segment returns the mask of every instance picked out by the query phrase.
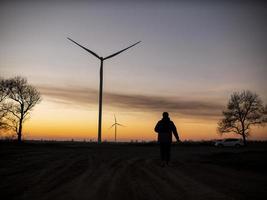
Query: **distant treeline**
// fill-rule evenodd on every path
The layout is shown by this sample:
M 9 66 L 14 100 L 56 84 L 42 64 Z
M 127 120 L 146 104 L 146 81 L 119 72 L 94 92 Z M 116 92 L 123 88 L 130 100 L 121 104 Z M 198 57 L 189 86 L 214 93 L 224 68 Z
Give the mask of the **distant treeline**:
M 22 144 L 21 142 L 20 144 L 31 145 L 41 145 L 45 144 L 50 145 L 72 145 L 77 146 L 86 144 L 91 145 L 98 144 L 97 141 L 93 141 L 87 140 L 89 141 L 83 140 L 85 141 L 66 140 L 62 141 L 54 140 L 24 140 Z M 158 142 L 154 141 L 142 141 L 122 142 L 109 142 L 105 141 L 107 142 L 102 142 L 102 145 L 128 145 L 147 146 L 151 146 L 158 145 Z M 216 140 L 203 140 L 199 141 L 185 141 L 178 143 L 173 143 L 173 146 L 214 146 L 214 144 Z M 267 146 L 267 140 L 250 140 L 249 139 L 248 144 L 266 144 Z M 12 140 L 0 139 L 0 144 L 16 144 L 16 141 Z

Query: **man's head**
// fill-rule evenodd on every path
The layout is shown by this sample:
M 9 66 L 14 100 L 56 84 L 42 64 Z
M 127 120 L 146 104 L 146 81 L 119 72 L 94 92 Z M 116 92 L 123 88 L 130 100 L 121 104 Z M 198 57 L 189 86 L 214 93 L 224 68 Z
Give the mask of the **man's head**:
M 164 117 L 162 118 L 169 118 L 169 116 L 168 112 L 163 112 L 162 116 Z

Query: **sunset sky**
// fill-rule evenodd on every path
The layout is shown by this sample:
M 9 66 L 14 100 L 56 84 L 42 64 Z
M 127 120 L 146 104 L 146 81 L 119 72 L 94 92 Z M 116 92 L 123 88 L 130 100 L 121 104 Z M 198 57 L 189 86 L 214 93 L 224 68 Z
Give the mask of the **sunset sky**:
M 29 82 L 40 90 L 43 100 L 31 111 L 31 118 L 25 122 L 24 132 L 26 138 L 41 139 L 97 139 L 99 70 L 100 61 L 65 38 L 69 37 L 104 57 L 141 40 L 140 44 L 117 56 L 104 62 L 103 138 L 109 141 L 114 140 L 114 130 L 109 128 L 114 122 L 113 115 L 116 114 L 118 122 L 126 126 L 118 129 L 118 141 L 141 140 L 156 140 L 156 135 L 153 130 L 163 111 L 168 111 L 177 128 L 182 140 L 216 139 L 221 137 L 216 131 L 218 120 L 222 117 L 221 113 L 232 92 L 248 89 L 259 94 L 264 103 L 267 104 L 267 39 L 267 4 L 260 1 L 201 1 L 142 1 L 69 1 L 65 0 L 41 1 L 0 1 L 0 76 L 6 78 L 19 75 L 27 78 Z M 267 139 L 267 126 L 253 129 L 251 139 Z

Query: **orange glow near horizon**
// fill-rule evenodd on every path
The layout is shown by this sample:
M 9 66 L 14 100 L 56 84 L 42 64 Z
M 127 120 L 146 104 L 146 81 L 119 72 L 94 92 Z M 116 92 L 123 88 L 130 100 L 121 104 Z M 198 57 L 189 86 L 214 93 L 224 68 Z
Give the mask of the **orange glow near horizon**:
M 98 117 L 97 106 L 91 107 L 87 110 L 80 107 L 72 108 L 66 105 L 64 106 L 47 101 L 43 101 L 41 104 L 36 106 L 31 115 L 30 120 L 26 121 L 23 132 L 26 139 L 35 139 L 72 140 L 97 140 L 97 122 Z M 118 127 L 117 136 L 117 141 L 129 141 L 134 140 L 143 141 L 152 141 L 157 139 L 157 135 L 154 131 L 154 126 L 161 117 L 160 113 L 134 112 L 129 112 L 121 111 L 116 113 L 118 122 L 126 126 L 124 127 Z M 194 119 L 171 116 L 177 127 L 181 140 L 202 140 L 219 139 L 221 136 L 216 132 L 217 124 L 217 120 L 201 119 Z M 114 129 L 110 129 L 110 127 L 114 122 L 113 114 L 114 114 L 110 108 L 106 108 L 103 114 L 102 141 L 114 141 Z M 266 140 L 266 128 L 254 128 L 252 136 L 250 139 L 262 140 Z M 233 134 L 227 134 L 222 137 L 235 137 Z

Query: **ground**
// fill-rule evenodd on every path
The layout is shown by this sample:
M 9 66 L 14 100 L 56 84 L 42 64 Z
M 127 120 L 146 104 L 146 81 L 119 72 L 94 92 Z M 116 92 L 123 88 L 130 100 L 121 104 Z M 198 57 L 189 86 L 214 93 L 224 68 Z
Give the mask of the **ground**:
M 172 161 L 171 166 L 161 168 L 159 160 L 159 147 L 155 144 L 97 144 L 69 142 L 26 142 L 20 145 L 14 143 L 0 142 L 0 199 L 7 200 L 15 199 L 61 200 L 106 199 L 127 200 L 138 199 L 142 200 L 173 199 L 177 200 L 196 199 L 204 200 L 215 199 L 266 199 L 267 193 L 266 187 L 267 183 L 266 143 L 251 144 L 244 148 L 217 148 L 207 144 L 180 144 L 172 147 Z

